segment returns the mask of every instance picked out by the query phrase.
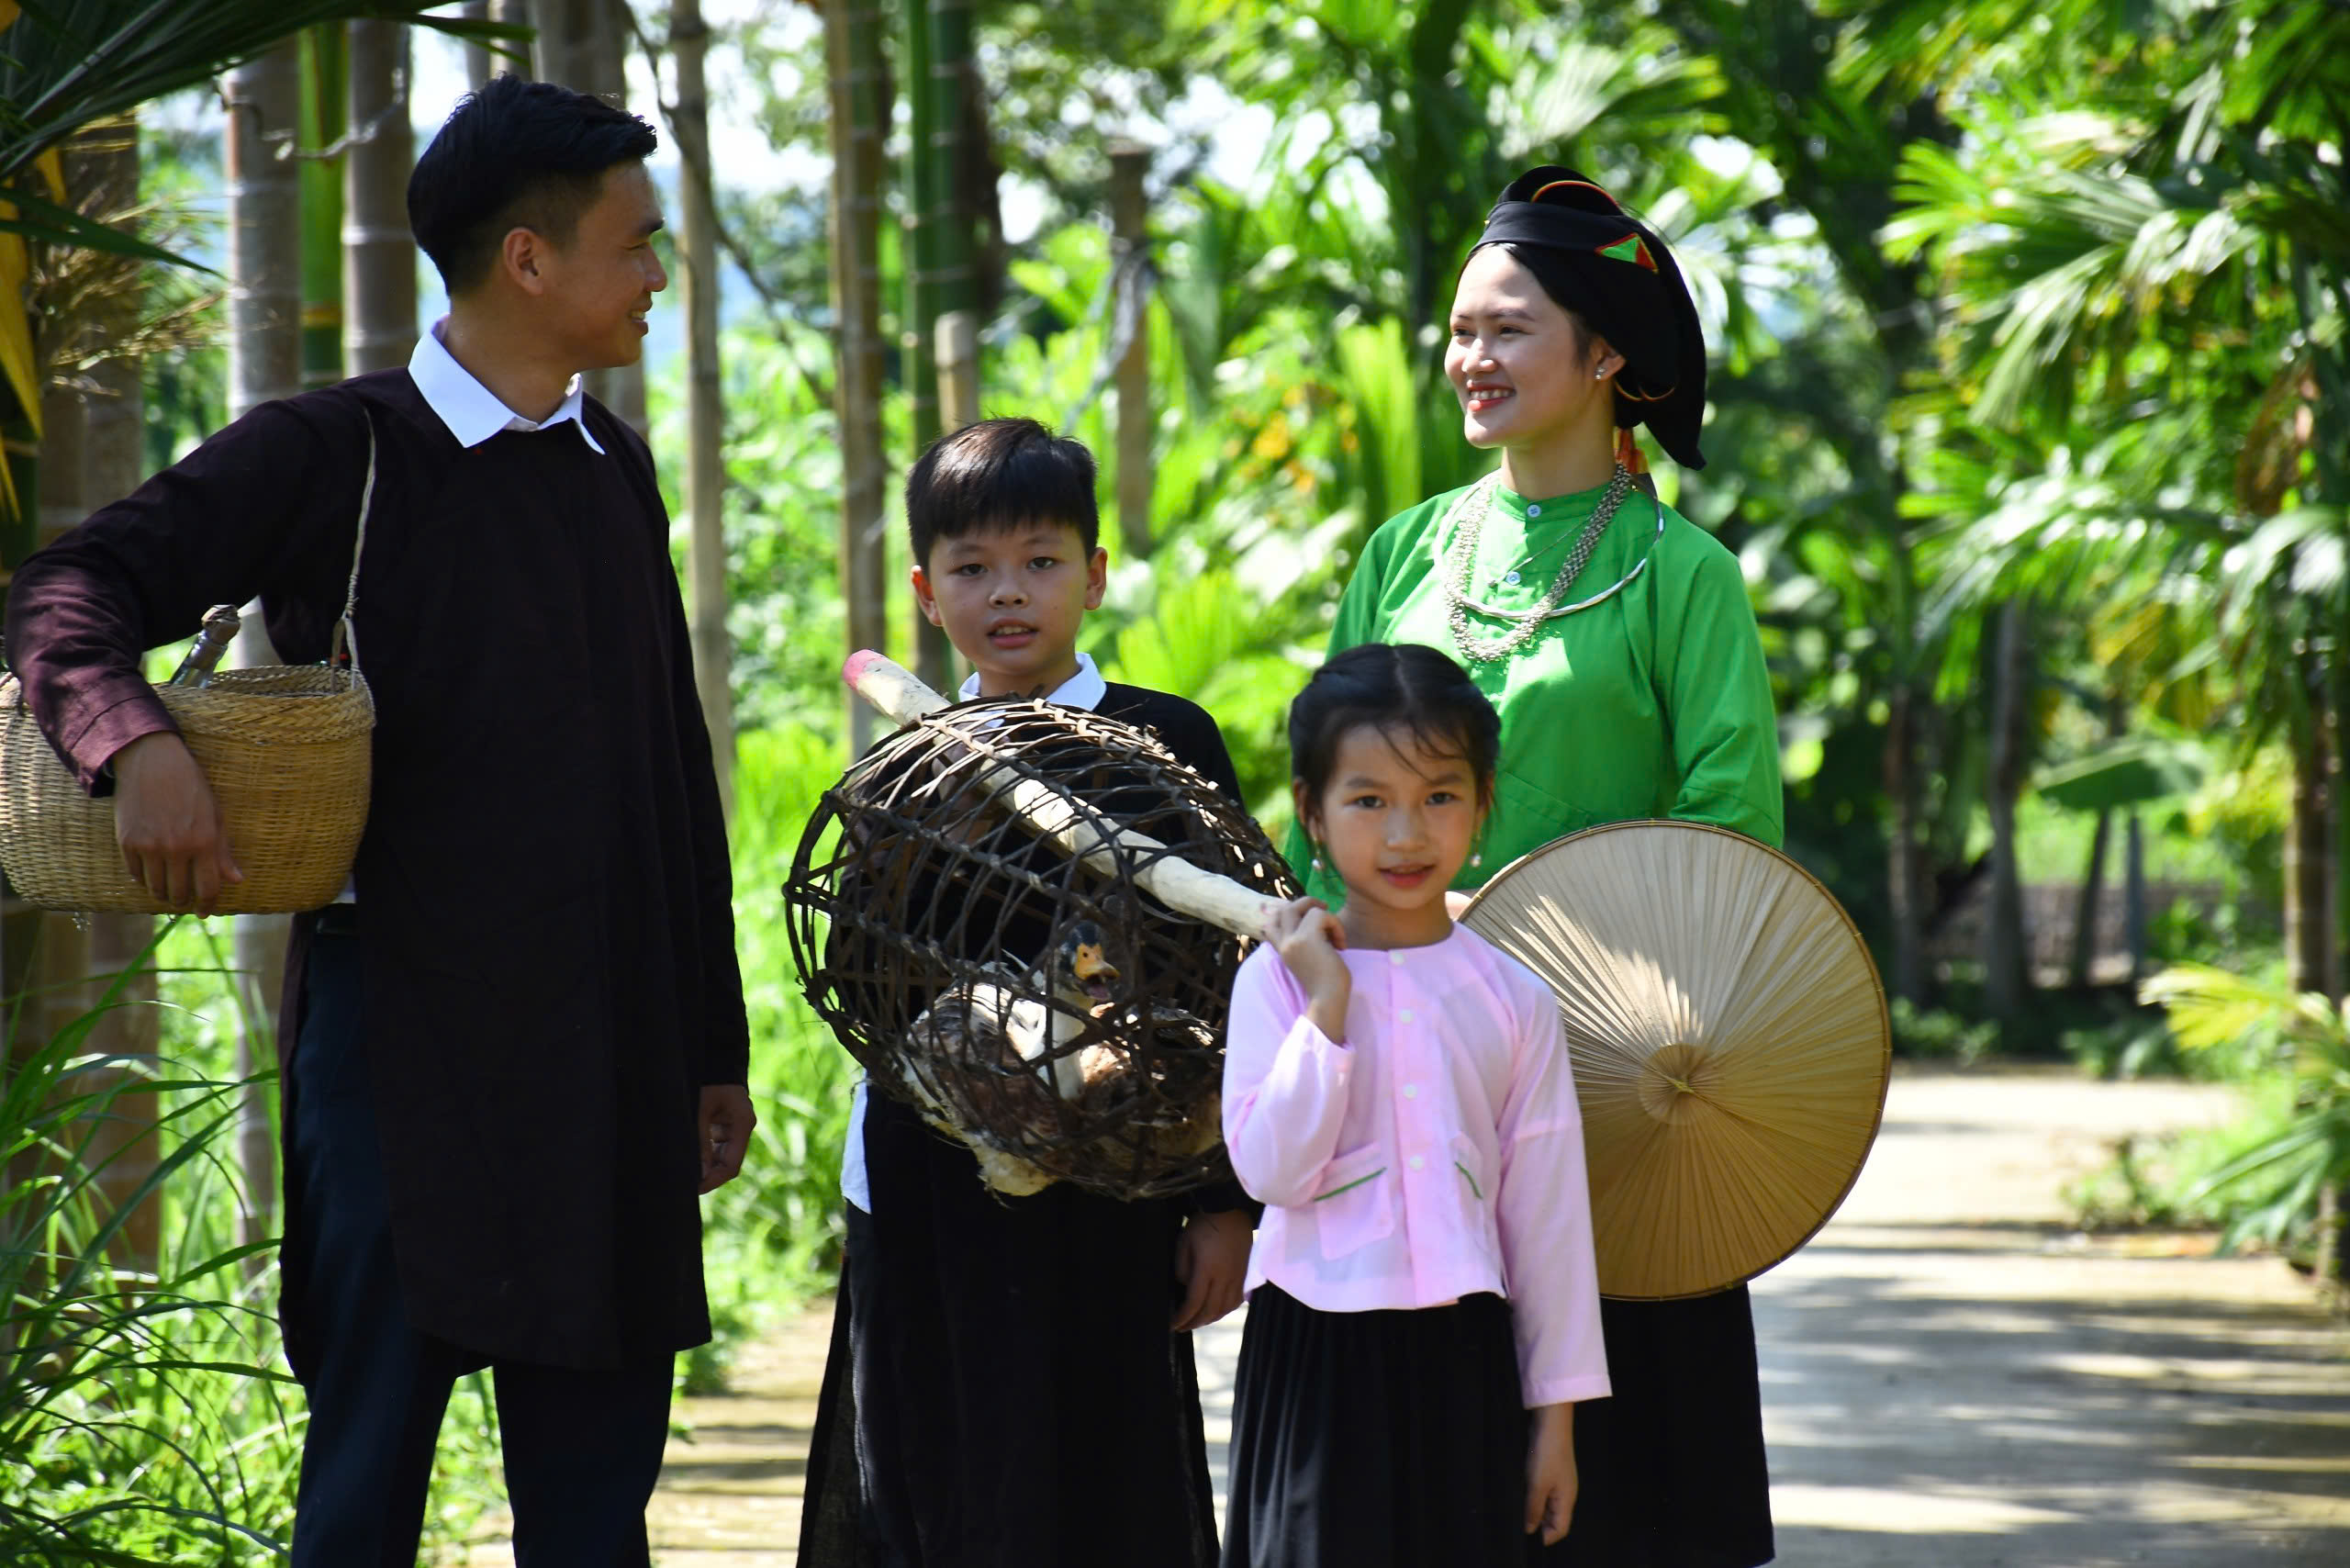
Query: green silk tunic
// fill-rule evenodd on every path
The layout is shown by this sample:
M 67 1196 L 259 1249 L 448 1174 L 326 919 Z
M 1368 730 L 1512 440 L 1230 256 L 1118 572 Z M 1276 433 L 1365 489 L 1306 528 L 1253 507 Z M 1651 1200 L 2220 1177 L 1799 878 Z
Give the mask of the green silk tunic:
M 1712 536 L 1637 490 L 1624 502 L 1561 604 L 1597 595 L 1647 560 L 1639 577 L 1600 604 L 1546 622 L 1531 641 L 1495 662 L 1466 659 L 1449 627 L 1444 551 L 1457 543 L 1443 519 L 1460 491 L 1451 491 L 1394 516 L 1373 534 L 1347 588 L 1335 622 L 1329 653 L 1371 641 L 1426 643 L 1461 663 L 1501 713 L 1500 767 L 1479 866 L 1464 867 L 1454 886 L 1471 890 L 1527 852 L 1565 834 L 1619 820 L 1670 817 L 1724 826 L 1777 847 L 1784 834 L 1775 709 L 1756 625 L 1737 559 Z M 1468 596 L 1502 609 L 1535 607 L 1597 504 L 1602 489 L 1534 502 L 1499 487 L 1483 529 Z M 1312 891 L 1337 905 L 1344 890 L 1329 871 L 1313 872 L 1303 830 L 1292 828 L 1286 852 Z M 1512 625 L 1469 611 L 1470 630 L 1482 640 L 1498 640 Z M 1499 580 L 1516 568 L 1518 585 Z

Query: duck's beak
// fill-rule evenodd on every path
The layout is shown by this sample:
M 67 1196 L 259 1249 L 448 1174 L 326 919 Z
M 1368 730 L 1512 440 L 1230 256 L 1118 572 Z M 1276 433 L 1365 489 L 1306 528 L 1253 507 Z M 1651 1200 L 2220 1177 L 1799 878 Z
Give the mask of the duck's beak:
M 1110 985 L 1120 978 L 1118 969 L 1107 958 L 1101 945 L 1081 942 L 1077 945 L 1071 966 L 1072 972 L 1088 995 L 1101 1001 L 1110 1000 Z

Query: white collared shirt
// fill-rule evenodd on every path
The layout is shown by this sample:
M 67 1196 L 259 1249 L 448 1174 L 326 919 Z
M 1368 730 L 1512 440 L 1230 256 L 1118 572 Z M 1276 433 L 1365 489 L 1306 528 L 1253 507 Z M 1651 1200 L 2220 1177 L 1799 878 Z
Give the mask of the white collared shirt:
M 1044 699 L 1051 703 L 1091 711 L 1097 708 L 1106 692 L 1106 682 L 1090 655 L 1080 652 L 1077 654 L 1078 671 Z M 981 677 L 976 671 L 963 681 L 958 689 L 959 698 L 967 701 L 979 697 Z
M 845 1199 L 868 1214 L 873 1212 L 863 1138 L 869 1081 L 861 1076 L 854 1090 L 842 1169 L 841 1186 Z M 1080 652 L 1078 655 L 1078 672 L 1046 696 L 1048 702 L 1090 711 L 1096 710 L 1106 694 L 1106 681 L 1090 655 Z M 958 694 L 967 700 L 979 697 L 980 677 L 976 672 L 963 682 Z
M 606 452 L 584 421 L 583 378 L 576 373 L 568 382 L 562 403 L 546 419 L 533 421 L 514 412 L 451 354 L 441 339 L 449 319 L 444 316 L 420 336 L 407 368 L 425 401 L 464 447 L 472 448 L 506 431 L 532 432 L 571 420 L 588 446 L 601 456 Z

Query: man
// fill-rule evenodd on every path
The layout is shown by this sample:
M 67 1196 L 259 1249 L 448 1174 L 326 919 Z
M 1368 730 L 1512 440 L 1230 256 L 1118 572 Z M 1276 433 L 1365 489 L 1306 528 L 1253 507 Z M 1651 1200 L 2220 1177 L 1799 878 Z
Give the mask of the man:
M 86 788 L 112 791 L 129 870 L 173 904 L 207 912 L 239 869 L 209 788 L 139 669 L 141 650 L 190 634 L 207 605 L 262 599 L 273 643 L 289 663 L 325 659 L 357 558 L 353 645 L 376 702 L 370 817 L 345 902 L 297 920 L 281 1043 L 287 1159 L 282 1305 L 290 1356 L 310 1403 L 293 1551 L 297 1565 L 412 1564 L 440 1419 L 455 1376 L 493 1367 L 520 1565 L 646 1564 L 643 1511 L 660 1466 L 675 1351 L 708 1338 L 696 1198 L 737 1173 L 753 1124 L 723 828 L 653 467 L 643 441 L 579 389 L 578 371 L 635 362 L 652 297 L 667 281 L 651 243 L 662 218 L 643 162 L 656 140 L 646 123 L 588 95 L 502 76 L 460 105 L 418 163 L 408 196 L 412 227 L 453 301 L 408 365 L 260 408 L 25 565 L 8 598 L 9 648 L 45 734 Z

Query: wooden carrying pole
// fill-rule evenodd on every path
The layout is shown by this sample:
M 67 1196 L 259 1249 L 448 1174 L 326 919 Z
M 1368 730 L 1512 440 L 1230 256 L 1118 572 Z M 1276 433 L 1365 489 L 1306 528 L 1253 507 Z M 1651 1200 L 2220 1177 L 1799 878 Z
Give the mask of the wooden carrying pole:
M 1240 936 L 1261 936 L 1268 917 L 1283 907 L 1282 902 L 1171 856 L 1163 843 L 1139 833 L 1120 831 L 1114 845 L 1144 858 L 1133 879 L 1169 908 Z M 1100 863 L 1113 858 L 1113 842 L 1091 824 L 1066 793 L 1002 766 L 983 772 L 977 782 L 1002 804 L 1025 820 L 1030 828 L 1076 857 Z M 856 694 L 900 725 L 906 725 L 949 706 L 947 700 L 885 655 L 867 650 L 852 655 L 844 667 L 844 679 Z

